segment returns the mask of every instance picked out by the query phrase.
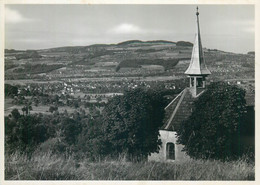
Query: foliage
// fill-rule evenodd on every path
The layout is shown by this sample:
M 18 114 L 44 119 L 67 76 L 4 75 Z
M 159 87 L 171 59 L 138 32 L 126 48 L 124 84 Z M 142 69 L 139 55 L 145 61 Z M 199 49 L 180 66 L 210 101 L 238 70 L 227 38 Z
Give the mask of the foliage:
M 17 67 L 20 65 L 14 64 L 9 62 L 9 63 L 6 62 L 4 68 L 5 71 L 9 69 L 11 69 Z M 7 61 L 7 60 L 6 60 Z
M 149 41 L 133 40 L 127 40 L 129 41 L 125 41 L 117 44 L 119 46 L 125 46 L 133 44 L 140 44 L 138 45 L 145 44 L 143 45 L 147 44 L 145 45 L 150 44 L 175 44 L 175 42 L 168 41 L 164 40 L 155 40 Z
M 189 42 L 183 41 L 178 41 L 176 44 L 176 46 L 193 46 L 193 44 Z
M 204 159 L 208 158 L 217 159 L 235 159 L 243 154 L 244 147 L 241 142 L 242 138 L 242 130 L 246 123 L 244 119 L 246 109 L 245 94 L 244 90 L 232 85 L 222 82 L 215 82 L 210 85 L 205 93 L 200 96 L 194 105 L 195 109 L 192 114 L 181 126 L 178 132 L 178 142 L 185 145 L 184 150 L 189 155 L 194 158 L 200 158 Z
M 255 55 L 255 51 L 251 51 L 246 54 L 252 55 Z
M 5 156 L 5 180 L 248 180 L 255 180 L 255 167 L 254 163 L 248 163 L 243 157 L 235 161 L 223 162 L 215 160 L 190 160 L 172 163 L 156 162 L 134 163 L 126 162 L 123 157 L 119 158 L 115 161 L 107 160 L 99 162 L 90 162 L 84 158 L 79 160 L 69 156 L 65 157 L 60 155 L 38 153 L 30 157 L 23 155 L 14 154 Z
M 42 58 L 42 56 L 37 53 L 39 52 L 32 50 L 27 50 L 27 51 L 21 54 L 16 54 L 15 56 L 17 60 L 25 59 L 34 58 Z
M 99 160 L 100 156 L 104 156 L 104 143 L 104 136 L 101 129 L 102 123 L 99 117 L 96 119 L 91 119 L 85 120 L 85 124 L 82 127 L 82 131 L 79 135 L 78 137 L 77 144 L 75 147 L 75 151 L 77 151 L 77 157 L 82 158 L 82 157 L 87 158 L 90 160 L 95 161 Z
M 81 131 L 81 125 L 74 119 L 66 117 L 67 118 L 62 119 L 60 126 L 62 130 L 62 135 L 64 138 L 67 144 L 68 143 L 70 145 L 75 144 L 75 143 L 77 139 L 77 137 Z
M 49 108 L 49 112 L 53 113 L 54 112 L 58 110 L 58 107 L 56 106 L 52 106 L 52 104 Z
M 29 152 L 33 151 L 38 144 L 43 142 L 48 138 L 47 125 L 43 124 L 41 120 L 41 117 L 33 115 L 28 115 L 24 116 L 19 113 L 17 109 L 14 109 L 11 114 L 10 116 L 5 118 L 5 142 L 6 150 L 10 152 L 20 151 L 25 152 Z
M 102 142 L 103 140 L 100 127 L 99 126 L 101 122 L 98 118 L 95 118 L 96 112 L 92 114 L 87 115 L 80 108 L 80 112 L 75 111 L 74 113 L 69 114 L 65 111 L 64 113 L 59 113 L 57 109 L 53 114 L 49 115 L 39 114 L 30 114 L 24 110 L 22 116 L 17 109 L 14 109 L 9 116 L 5 117 L 5 148 L 7 153 L 11 154 L 12 153 L 19 152 L 31 154 L 36 151 L 40 151 L 43 153 L 49 152 L 58 154 L 66 152 L 71 153 L 79 157 L 86 156 L 95 160 L 101 150 Z
M 142 65 L 162 65 L 165 69 L 166 70 L 174 68 L 174 66 L 176 66 L 180 60 L 183 60 L 187 58 L 185 58 L 179 59 L 174 58 L 170 59 L 130 59 L 124 60 L 116 67 L 118 68 L 117 70 L 124 67 L 128 67 L 137 68 L 141 66 Z
M 18 87 L 8 84 L 5 84 L 5 96 L 10 97 L 16 96 L 18 92 Z
M 145 91 L 142 89 L 137 89 L 131 90 L 125 92 L 123 96 L 118 96 L 109 101 L 107 105 L 103 111 L 103 123 L 102 127 L 106 145 L 107 146 L 106 151 L 109 154 L 116 155 L 121 153 L 125 153 L 129 156 L 134 158 L 138 158 L 144 156 L 153 152 L 158 151 L 160 143 L 162 143 L 158 140 L 159 132 L 159 128 L 162 124 L 164 113 L 164 106 L 162 98 L 158 93 L 149 91 Z
M 14 53 L 19 52 L 19 50 L 9 49 L 5 49 L 4 52 L 8 54 L 9 53 Z
M 33 64 L 35 65 L 31 64 L 28 63 L 23 66 L 25 68 L 19 68 L 14 70 L 15 73 L 23 73 L 30 74 L 45 73 L 50 72 L 57 69 L 61 68 L 64 66 L 61 64 L 55 64 L 51 65 L 43 64 Z

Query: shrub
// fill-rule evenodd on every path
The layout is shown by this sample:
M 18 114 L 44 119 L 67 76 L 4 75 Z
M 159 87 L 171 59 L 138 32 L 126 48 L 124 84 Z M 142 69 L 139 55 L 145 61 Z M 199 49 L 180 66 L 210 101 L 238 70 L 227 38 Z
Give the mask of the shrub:
M 130 158 L 140 160 L 142 156 L 146 156 L 152 152 L 158 151 L 160 143 L 162 143 L 158 140 L 159 132 L 159 128 L 162 124 L 164 113 L 162 96 L 155 92 L 144 91 L 143 89 L 138 89 L 134 90 L 126 91 L 123 96 L 117 96 L 110 100 L 103 111 L 103 126 L 102 124 L 103 135 L 107 148 L 107 153 L 117 155 L 121 153 L 126 153 Z
M 10 97 L 12 97 L 17 96 L 18 92 L 18 87 L 10 85 L 11 84 L 5 84 L 5 96 Z
M 181 124 L 181 127 L 178 132 L 178 142 L 185 145 L 184 150 L 189 155 L 194 158 L 200 158 L 207 159 L 205 158 L 220 159 L 235 159 L 242 155 L 245 151 L 242 141 L 242 131 L 246 123 L 244 119 L 246 110 L 245 91 L 235 86 L 229 85 L 223 82 L 217 82 L 210 85 L 205 93 L 201 95 L 195 103 L 195 109 L 189 118 Z
M 48 134 L 46 125 L 42 123 L 40 117 L 34 115 L 30 115 L 22 116 L 15 110 L 13 110 L 10 117 L 5 117 L 5 142 L 6 150 L 11 153 L 17 151 L 25 152 L 30 153 L 36 148 L 38 144 L 43 142 L 48 138 Z

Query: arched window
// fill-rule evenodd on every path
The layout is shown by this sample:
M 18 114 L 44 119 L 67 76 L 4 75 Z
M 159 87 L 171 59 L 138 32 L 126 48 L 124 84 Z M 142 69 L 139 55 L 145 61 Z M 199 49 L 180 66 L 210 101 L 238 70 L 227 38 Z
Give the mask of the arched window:
M 166 159 L 176 160 L 175 159 L 175 147 L 174 143 L 167 143 L 166 146 Z

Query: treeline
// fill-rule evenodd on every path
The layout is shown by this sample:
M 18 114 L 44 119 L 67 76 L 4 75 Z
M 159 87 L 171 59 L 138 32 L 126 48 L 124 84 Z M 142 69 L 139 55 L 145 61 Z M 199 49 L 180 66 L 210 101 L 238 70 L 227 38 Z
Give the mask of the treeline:
M 32 50 L 28 50 L 23 53 L 21 54 L 16 54 L 15 56 L 17 60 L 26 59 L 33 58 L 34 59 L 38 58 L 36 59 L 41 58 L 43 57 L 37 53 L 39 52 Z
M 20 52 L 18 50 L 10 49 L 5 49 L 4 52 L 7 53 L 13 53 Z
M 61 64 L 48 65 L 46 64 L 34 64 L 36 65 L 29 64 L 25 64 L 23 67 L 25 68 L 19 68 L 14 70 L 15 73 L 33 74 L 42 73 L 46 73 L 63 67 L 63 65 Z
M 5 84 L 5 96 L 8 97 L 12 97 L 17 96 L 18 92 L 18 87 L 10 85 L 11 84 Z
M 174 68 L 174 66 L 176 66 L 180 60 L 186 60 L 187 58 L 178 59 L 174 58 L 172 59 L 152 59 L 154 60 L 146 59 L 132 59 L 124 60 L 117 66 L 116 70 L 117 72 L 120 68 L 129 67 L 134 68 L 138 68 L 142 66 L 143 65 L 161 65 L 167 70 Z
M 187 46 L 191 47 L 194 45 L 192 43 L 184 41 L 178 41 L 176 44 L 176 46 Z
M 5 64 L 4 68 L 5 66 L 5 71 L 9 69 L 11 69 L 19 66 L 16 64 L 10 63 L 12 64 L 5 63 Z
M 157 92 L 143 89 L 138 89 L 125 92 L 125 96 L 117 96 L 108 102 L 101 115 L 97 108 L 92 107 L 88 115 L 82 108 L 70 114 L 66 111 L 59 113 L 55 107 L 50 107 L 51 115 L 25 113 L 21 115 L 17 109 L 13 110 L 10 115 L 5 117 L 5 151 L 9 154 L 16 152 L 25 153 L 31 156 L 37 152 L 43 153 L 48 152 L 64 155 L 71 154 L 77 158 L 85 158 L 89 160 L 98 160 L 103 157 L 116 157 L 121 154 L 126 154 L 134 159 L 140 160 L 140 157 L 145 156 L 151 152 L 157 151 L 160 143 L 158 139 L 158 129 L 162 122 L 164 111 L 163 107 L 165 106 L 161 92 Z
M 84 111 L 80 112 L 75 111 L 73 114 L 69 114 L 65 111 L 64 113 L 60 113 L 56 111 L 53 115 L 36 114 L 30 115 L 31 114 L 21 115 L 17 109 L 14 109 L 9 116 L 5 117 L 5 148 L 7 153 L 11 153 L 18 152 L 22 153 L 31 154 L 38 151 L 45 152 L 61 153 L 70 152 L 75 152 L 79 146 L 77 146 L 77 142 L 79 138 L 84 136 L 86 138 L 91 137 L 94 133 L 86 135 L 87 130 L 95 129 L 98 123 L 96 118 L 91 117 L 86 115 Z
M 157 48 L 157 50 L 153 48 L 149 48 L 151 49 L 137 49 L 136 52 L 143 53 L 148 53 L 153 52 L 160 51 L 163 49 L 158 50 Z

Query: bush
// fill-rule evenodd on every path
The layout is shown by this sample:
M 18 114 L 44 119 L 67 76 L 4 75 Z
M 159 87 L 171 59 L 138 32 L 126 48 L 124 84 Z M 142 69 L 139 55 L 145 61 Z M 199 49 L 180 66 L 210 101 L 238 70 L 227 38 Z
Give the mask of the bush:
M 18 87 L 10 85 L 11 84 L 5 84 L 5 96 L 10 97 L 12 97 L 17 96 L 18 92 Z
M 181 124 L 181 127 L 178 132 L 178 142 L 185 145 L 184 150 L 190 156 L 194 158 L 200 158 L 205 159 L 209 158 L 216 159 L 235 159 L 242 155 L 245 151 L 245 147 L 242 142 L 242 132 L 245 127 L 246 122 L 244 118 L 246 110 L 245 91 L 235 86 L 229 85 L 223 82 L 217 82 L 210 85 L 205 93 L 200 96 L 194 105 L 195 109 L 189 118 Z
M 46 125 L 42 123 L 40 117 L 34 116 L 36 115 L 31 115 L 21 116 L 17 110 L 13 110 L 10 117 L 5 117 L 5 142 L 6 150 L 11 153 L 16 151 L 27 152 L 25 153 L 30 153 L 35 150 L 38 144 L 43 142 L 48 138 L 48 134 Z
M 158 151 L 160 143 L 162 143 L 158 140 L 159 132 L 159 128 L 162 124 L 164 113 L 164 106 L 162 98 L 158 93 L 146 91 L 142 89 L 138 89 L 125 92 L 123 96 L 117 96 L 110 100 L 103 111 L 103 123 L 102 127 L 103 133 L 103 138 L 105 139 L 106 149 L 107 154 L 112 154 L 116 155 L 124 153 L 128 155 L 129 159 L 139 160 L 143 157 L 145 157 L 152 152 Z

